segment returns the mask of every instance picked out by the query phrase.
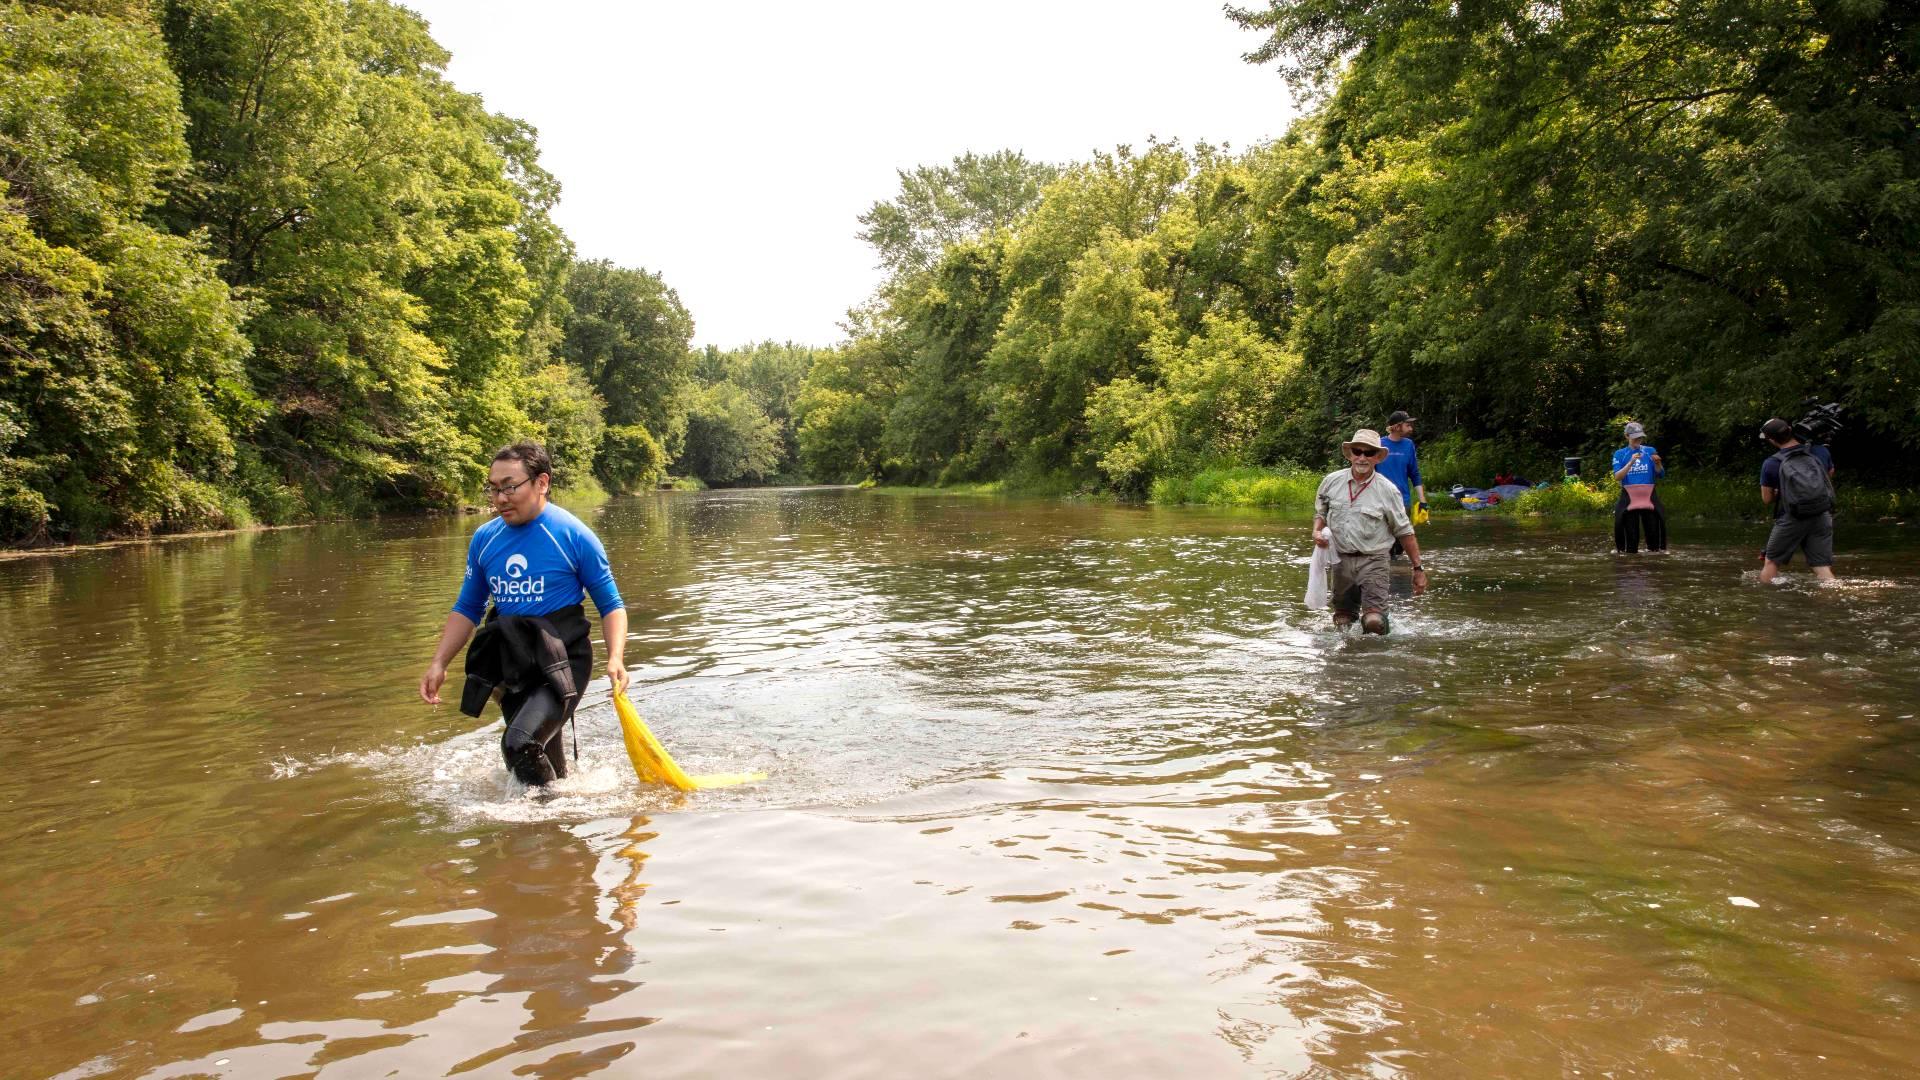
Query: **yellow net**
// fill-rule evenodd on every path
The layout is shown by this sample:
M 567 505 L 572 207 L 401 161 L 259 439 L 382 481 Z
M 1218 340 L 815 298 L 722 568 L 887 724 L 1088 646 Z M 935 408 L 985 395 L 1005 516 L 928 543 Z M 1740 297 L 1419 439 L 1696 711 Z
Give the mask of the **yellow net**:
M 765 773 L 717 774 L 690 776 L 679 767 L 647 727 L 624 691 L 617 691 L 613 697 L 626 748 L 637 775 L 642 782 L 664 784 L 682 792 L 739 785 L 765 779 Z

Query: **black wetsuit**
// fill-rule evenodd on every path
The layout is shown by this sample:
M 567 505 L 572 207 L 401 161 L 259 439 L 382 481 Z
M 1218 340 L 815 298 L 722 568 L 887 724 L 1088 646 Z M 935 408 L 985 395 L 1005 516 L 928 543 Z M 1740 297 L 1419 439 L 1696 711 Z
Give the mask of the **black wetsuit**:
M 560 732 L 574 712 L 592 672 L 591 629 L 582 606 L 577 604 L 540 616 L 500 616 L 497 606 L 491 610 L 466 650 L 466 681 L 462 696 L 462 712 L 478 717 L 497 686 L 502 689 L 502 708 L 508 724 L 502 740 L 502 755 L 515 776 L 528 785 L 543 785 L 568 774 Z
M 1626 487 L 1639 485 L 1654 486 L 1665 474 L 1665 469 L 1653 461 L 1660 454 L 1655 447 L 1643 443 L 1637 447 L 1630 442 L 1627 446 L 1617 449 L 1612 456 L 1611 470 L 1619 477 L 1622 488 L 1614 509 L 1616 551 L 1627 553 L 1638 552 L 1643 530 L 1649 551 L 1665 551 L 1668 545 L 1667 527 L 1664 511 L 1656 486 L 1650 493 L 1651 509 L 1629 509 L 1632 500 Z
M 1639 551 L 1641 532 L 1644 531 L 1648 551 L 1664 551 L 1668 548 L 1666 521 L 1657 488 L 1650 493 L 1652 509 L 1629 510 L 1630 498 L 1629 493 L 1622 489 L 1616 503 L 1614 513 L 1616 550 L 1633 554 Z

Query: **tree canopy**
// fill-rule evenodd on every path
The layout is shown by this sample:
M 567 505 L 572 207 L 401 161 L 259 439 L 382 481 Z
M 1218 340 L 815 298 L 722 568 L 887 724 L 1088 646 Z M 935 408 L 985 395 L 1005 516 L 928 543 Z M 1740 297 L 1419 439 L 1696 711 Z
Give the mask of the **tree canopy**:
M 1263 38 L 1246 59 L 1276 67 L 1310 109 L 1273 141 L 1241 150 L 1157 140 L 1051 164 L 1002 150 L 899 171 L 899 189 L 857 222 L 887 278 L 849 313 L 846 339 L 830 350 L 779 342 L 693 350 L 694 319 L 661 273 L 579 258 L 551 216 L 560 184 L 540 163 L 537 132 L 446 81 L 447 55 L 420 17 L 390 0 L 0 0 L 0 540 L 25 543 L 459 503 L 477 494 L 490 448 L 526 436 L 550 443 L 561 482 L 635 491 L 674 471 L 719 484 L 796 480 L 944 482 L 999 478 L 1138 495 L 1158 479 L 1221 464 L 1324 463 L 1339 434 L 1405 407 L 1460 458 L 1526 464 L 1613 446 L 1622 416 L 1648 423 L 1689 465 L 1748 469 L 1759 422 L 1821 399 L 1846 406 L 1848 475 L 1909 483 L 1920 427 L 1920 19 L 1885 0 L 1437 4 L 1392 0 L 1276 0 L 1227 12 Z
M 524 436 L 549 441 L 562 482 L 589 483 L 596 468 L 626 484 L 655 479 L 685 431 L 692 318 L 656 273 L 575 259 L 571 243 L 549 216 L 560 187 L 540 163 L 536 132 L 445 81 L 446 54 L 417 14 L 386 0 L 182 0 L 22 3 L 0 4 L 0 312 L 0 539 L 29 542 L 459 502 L 476 494 L 492 448 Z
M 1239 153 L 1160 142 L 1058 167 L 1023 211 L 988 228 L 903 230 L 961 168 L 902 173 L 902 195 L 862 221 L 889 275 L 837 361 L 817 367 L 802 395 L 801 450 L 822 469 L 921 482 L 1010 475 L 1138 493 L 1160 475 L 1220 464 L 1323 463 L 1337 435 L 1406 407 L 1451 444 L 1496 443 L 1539 461 L 1615 446 L 1620 416 L 1651 424 L 1694 465 L 1749 469 L 1755 429 L 1770 415 L 1798 416 L 1810 400 L 1842 402 L 1859 447 L 1916 447 L 1920 390 L 1920 23 L 1898 4 L 1777 2 L 1439 5 L 1391 0 L 1279 0 L 1229 15 L 1267 37 L 1247 59 L 1276 66 L 1312 107 L 1281 139 Z M 1858 454 L 1853 475 L 1905 482 L 1920 472 L 1912 455 Z

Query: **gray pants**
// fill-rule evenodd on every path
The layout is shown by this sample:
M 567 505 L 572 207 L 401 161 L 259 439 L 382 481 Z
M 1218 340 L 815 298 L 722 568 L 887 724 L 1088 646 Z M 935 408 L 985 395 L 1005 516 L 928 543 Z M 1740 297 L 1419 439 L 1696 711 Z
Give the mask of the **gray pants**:
M 1808 518 L 1795 518 L 1783 512 L 1774 522 L 1764 549 L 1765 558 L 1776 565 L 1784 567 L 1790 562 L 1796 551 L 1804 550 L 1806 561 L 1809 567 L 1831 567 L 1833 563 L 1833 520 L 1831 512 Z
M 1354 616 L 1363 611 L 1386 612 L 1390 578 L 1389 554 L 1352 554 L 1341 552 L 1331 574 L 1331 606 L 1336 616 Z

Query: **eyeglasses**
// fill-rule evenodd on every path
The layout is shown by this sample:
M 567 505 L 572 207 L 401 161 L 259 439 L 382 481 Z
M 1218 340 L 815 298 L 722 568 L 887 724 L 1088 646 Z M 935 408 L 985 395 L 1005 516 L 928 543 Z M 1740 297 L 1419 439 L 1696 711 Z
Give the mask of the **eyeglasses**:
M 1366 458 L 1370 458 L 1379 455 L 1385 451 L 1368 448 L 1355 447 L 1350 449 L 1349 453 L 1353 456 Z
M 518 489 L 531 481 L 532 476 L 517 482 L 502 486 L 496 486 L 491 483 L 484 484 L 482 490 L 485 497 L 491 500 L 504 496 L 510 497 L 514 495 Z

